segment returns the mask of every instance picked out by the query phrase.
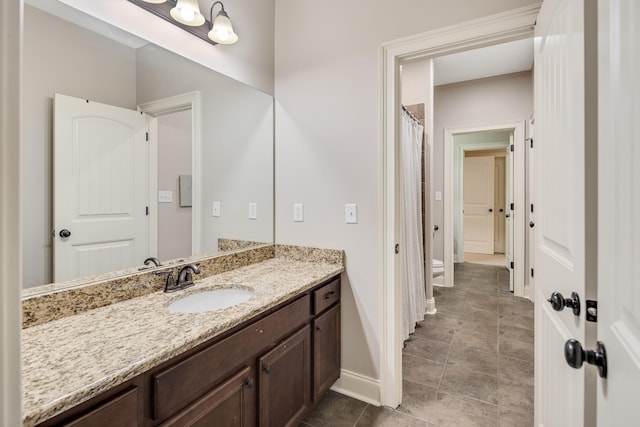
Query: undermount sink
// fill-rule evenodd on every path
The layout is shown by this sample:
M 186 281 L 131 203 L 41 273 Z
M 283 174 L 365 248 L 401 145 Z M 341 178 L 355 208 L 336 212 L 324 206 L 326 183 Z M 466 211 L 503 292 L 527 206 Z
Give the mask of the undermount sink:
M 179 313 L 199 313 L 219 310 L 239 304 L 248 300 L 255 295 L 253 291 L 237 288 L 226 288 L 199 292 L 194 294 L 191 294 L 169 304 L 167 308 L 170 312 Z

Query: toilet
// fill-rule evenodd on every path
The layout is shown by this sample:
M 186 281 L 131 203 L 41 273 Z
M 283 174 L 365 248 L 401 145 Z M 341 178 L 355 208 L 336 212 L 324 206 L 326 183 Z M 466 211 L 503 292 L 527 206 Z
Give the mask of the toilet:
M 444 274 L 444 265 L 443 261 L 435 259 L 433 259 L 432 268 L 433 276 L 434 278 L 440 276 Z

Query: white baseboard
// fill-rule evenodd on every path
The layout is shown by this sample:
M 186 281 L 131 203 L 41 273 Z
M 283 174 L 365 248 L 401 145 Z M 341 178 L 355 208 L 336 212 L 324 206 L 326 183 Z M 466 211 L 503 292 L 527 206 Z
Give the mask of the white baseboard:
M 435 315 L 437 311 L 436 307 L 435 306 L 435 298 L 430 298 L 426 300 L 426 314 L 431 315 Z
M 380 381 L 376 379 L 364 376 L 354 372 L 343 369 L 341 371 L 340 377 L 331 388 L 331 390 L 367 403 L 377 406 L 381 406 L 380 399 L 381 392 L 380 387 Z

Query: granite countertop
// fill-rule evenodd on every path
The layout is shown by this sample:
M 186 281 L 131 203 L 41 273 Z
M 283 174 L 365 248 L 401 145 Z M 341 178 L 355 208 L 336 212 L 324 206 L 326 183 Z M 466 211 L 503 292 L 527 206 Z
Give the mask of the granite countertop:
M 197 285 L 182 291 L 168 294 L 158 292 L 81 313 L 22 330 L 23 386 L 23 422 L 25 426 L 31 426 L 50 418 L 148 370 L 234 327 L 343 271 L 343 265 L 329 263 L 296 261 L 286 258 L 275 258 L 195 281 Z M 189 294 L 211 289 L 235 286 L 255 291 L 255 297 L 241 304 L 214 312 L 189 314 L 171 313 L 165 308 L 168 304 Z

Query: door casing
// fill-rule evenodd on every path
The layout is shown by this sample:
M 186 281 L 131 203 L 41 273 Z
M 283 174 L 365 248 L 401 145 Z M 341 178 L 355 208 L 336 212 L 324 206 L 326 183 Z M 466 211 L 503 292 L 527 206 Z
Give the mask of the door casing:
M 382 279 L 381 316 L 378 326 L 382 334 L 380 349 L 380 404 L 396 408 L 402 401 L 402 366 L 401 291 L 397 278 L 399 269 L 396 265 L 395 245 L 398 240 L 398 218 L 397 214 L 398 196 L 396 185 L 398 179 L 397 144 L 400 138 L 399 116 L 401 107 L 400 78 L 399 64 L 404 60 L 421 59 L 532 37 L 533 29 L 541 2 L 523 7 L 385 43 L 381 45 L 382 111 L 381 148 L 382 170 L 381 226 L 382 232 L 382 244 L 380 253 L 379 274 Z

